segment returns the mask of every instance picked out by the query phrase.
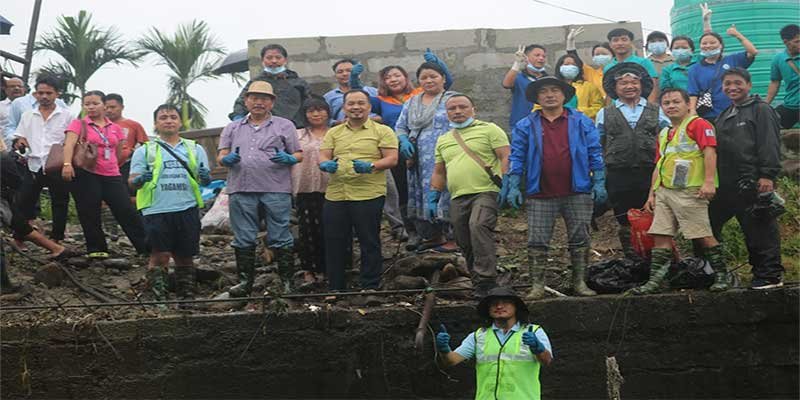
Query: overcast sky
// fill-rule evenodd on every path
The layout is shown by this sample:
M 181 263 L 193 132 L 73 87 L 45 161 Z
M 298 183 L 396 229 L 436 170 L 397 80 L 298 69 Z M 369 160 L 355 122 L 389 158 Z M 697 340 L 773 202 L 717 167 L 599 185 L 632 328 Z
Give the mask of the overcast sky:
M 373 34 L 456 29 L 492 28 L 501 29 L 605 22 L 528 0 L 479 1 L 475 0 L 446 1 L 408 0 L 395 2 L 355 0 L 324 1 L 296 0 L 283 2 L 271 1 L 146 0 L 124 1 L 78 0 L 44 0 L 38 30 L 39 34 L 53 30 L 58 16 L 66 14 L 74 16 L 82 9 L 92 13 L 95 22 L 103 26 L 115 26 L 127 41 L 139 38 L 152 26 L 171 34 L 177 25 L 196 19 L 206 21 L 211 31 L 230 52 L 246 48 L 248 39 Z M 137 67 L 108 65 L 92 75 L 87 88 L 120 93 L 125 97 L 126 116 L 141 121 L 149 132 L 152 110 L 166 99 L 166 67 L 156 66 L 154 57 L 148 57 Z M 602 1 L 572 0 L 547 0 L 554 4 L 614 20 L 641 21 L 644 28 L 669 32 L 669 14 L 672 0 L 624 0 Z M 224 125 L 239 87 L 226 78 L 191 85 L 190 92 L 209 108 L 206 119 L 209 127 Z M 15 24 L 10 35 L 0 35 L 0 49 L 23 55 L 23 44 L 27 38 L 34 0 L 2 0 L 0 14 Z M 50 59 L 61 59 L 57 54 L 40 53 L 34 56 L 34 71 Z M 19 75 L 23 71 L 17 63 L 8 63 L 4 68 L 12 67 Z

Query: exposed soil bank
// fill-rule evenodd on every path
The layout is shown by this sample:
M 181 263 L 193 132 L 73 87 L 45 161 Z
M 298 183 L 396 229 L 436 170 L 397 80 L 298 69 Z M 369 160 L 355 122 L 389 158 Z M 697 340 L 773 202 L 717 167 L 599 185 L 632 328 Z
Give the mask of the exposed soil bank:
M 408 309 L 369 309 L 366 314 L 344 311 L 321 311 L 269 317 L 262 330 L 263 314 L 219 314 L 86 324 L 2 329 L 2 398 L 49 398 L 433 398 L 471 398 L 474 394 L 473 366 L 459 366 L 447 371 L 452 381 L 435 368 L 430 335 L 422 352 L 413 350 L 413 335 L 419 316 Z M 555 299 L 531 304 L 532 316 L 550 335 L 555 351 L 555 363 L 541 374 L 545 398 L 606 398 L 605 355 L 615 352 L 624 379 L 622 398 L 797 398 L 799 381 L 798 326 L 800 290 L 795 287 L 762 292 L 737 290 L 718 295 L 702 292 L 687 292 L 635 298 L 604 296 L 592 299 Z M 479 323 L 471 306 L 454 306 L 434 310 L 434 327 L 442 320 L 457 343 Z M 616 311 L 610 346 L 605 343 Z M 257 331 L 249 349 L 240 357 Z M 624 341 L 619 344 L 624 325 Z

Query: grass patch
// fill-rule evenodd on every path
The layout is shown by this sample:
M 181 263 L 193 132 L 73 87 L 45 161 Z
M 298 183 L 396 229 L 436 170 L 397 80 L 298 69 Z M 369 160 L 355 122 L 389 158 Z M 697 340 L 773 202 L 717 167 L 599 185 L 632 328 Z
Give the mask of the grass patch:
M 52 214 L 50 197 L 43 192 L 40 196 L 40 211 L 39 215 L 42 220 L 52 221 Z M 68 211 L 67 224 L 79 224 L 75 202 L 70 194 L 70 197 L 68 207 Z

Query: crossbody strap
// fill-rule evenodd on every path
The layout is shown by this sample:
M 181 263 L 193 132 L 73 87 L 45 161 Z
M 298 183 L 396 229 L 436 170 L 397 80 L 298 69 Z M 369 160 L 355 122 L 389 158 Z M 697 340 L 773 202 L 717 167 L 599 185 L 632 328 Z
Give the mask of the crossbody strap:
M 793 60 L 789 59 L 788 58 L 787 63 L 799 76 L 800 74 L 800 69 L 798 69 L 798 67 L 794 62 Z
M 188 173 L 193 180 L 198 181 L 194 174 L 190 169 L 187 163 L 180 157 L 168 146 L 165 143 L 158 141 L 155 142 L 165 150 L 174 158 L 179 162 Z
M 461 136 L 455 128 L 451 132 L 456 141 L 464 152 L 487 173 L 494 184 L 502 188 L 502 179 L 494 173 L 490 167 L 478 156 L 470 149 L 466 145 Z

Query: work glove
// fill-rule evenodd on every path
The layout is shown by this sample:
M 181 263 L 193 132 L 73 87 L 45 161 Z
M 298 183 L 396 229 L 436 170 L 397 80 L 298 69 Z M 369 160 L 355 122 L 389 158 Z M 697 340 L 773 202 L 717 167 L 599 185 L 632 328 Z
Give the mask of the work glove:
M 532 330 L 532 326 L 528 326 L 528 331 L 524 332 L 522 336 L 522 340 L 523 344 L 527 345 L 533 353 L 537 355 L 542 353 L 545 349 L 543 344 Z
M 203 165 L 203 163 L 201 163 L 198 170 L 198 175 L 200 182 L 200 184 L 204 186 L 208 185 L 211 181 L 211 179 L 210 170 Z
M 441 196 L 441 191 L 431 189 L 427 195 L 427 207 L 426 216 L 432 221 L 436 219 L 437 215 L 438 207 L 438 203 Z
M 452 351 L 449 344 L 450 340 L 450 336 L 447 332 L 444 324 L 440 324 L 440 332 L 437 333 L 436 338 L 436 346 L 439 352 L 444 353 L 448 353 Z
M 360 89 L 364 86 L 360 79 L 360 74 L 364 72 L 364 67 L 362 63 L 358 63 L 352 66 L 349 80 L 349 84 L 351 89 Z
M 275 156 L 270 158 L 271 161 L 277 163 L 290 166 L 295 164 L 298 162 L 297 158 L 290 154 L 282 150 L 276 152 Z
M 144 185 L 146 183 L 152 181 L 153 177 L 153 172 L 148 170 L 142 174 L 137 176 L 133 179 L 133 183 L 136 187 L 140 187 Z
M 403 135 L 398 135 L 398 137 L 400 148 L 400 152 L 402 156 L 406 159 L 411 159 L 415 152 L 415 147 L 413 143 L 412 144 L 408 136 L 409 135 L 401 134 Z
M 335 174 L 338 169 L 338 162 L 335 160 L 327 160 L 329 161 L 324 161 L 319 164 L 319 167 L 322 171 L 333 174 L 334 172 Z
M 606 189 L 605 170 L 597 170 L 593 172 L 592 179 L 593 183 L 592 190 L 592 197 L 596 205 L 602 205 L 606 203 L 608 195 Z
M 374 168 L 374 163 L 358 160 L 354 160 L 352 161 L 353 167 L 356 173 L 365 174 L 373 173 L 372 172 Z
M 501 189 L 501 194 L 504 188 L 506 192 L 505 202 L 515 209 L 519 209 L 523 202 L 523 197 L 520 190 L 520 175 L 512 175 L 506 174 L 503 180 L 503 189 Z
M 520 71 L 526 64 L 527 66 L 528 61 L 527 57 L 524 51 L 525 45 L 519 45 L 517 50 L 514 55 L 515 58 L 513 63 L 511 69 L 515 71 Z
M 567 36 L 566 43 L 566 50 L 576 50 L 575 41 L 577 36 L 578 36 L 584 32 L 584 28 L 581 25 L 581 27 L 570 29 L 570 31 Z
M 231 167 L 240 162 L 241 158 L 239 154 L 235 152 L 232 152 L 223 157 L 221 161 L 222 164 L 227 167 Z

